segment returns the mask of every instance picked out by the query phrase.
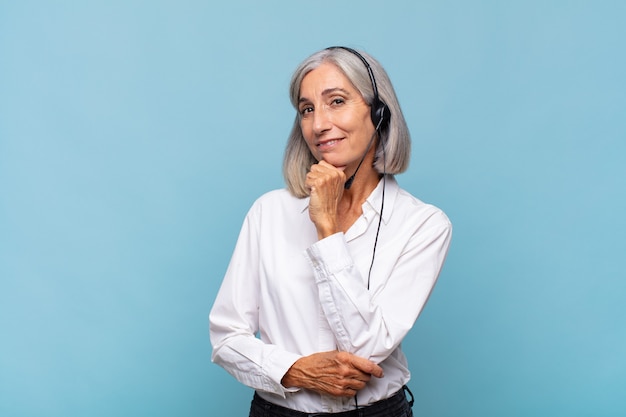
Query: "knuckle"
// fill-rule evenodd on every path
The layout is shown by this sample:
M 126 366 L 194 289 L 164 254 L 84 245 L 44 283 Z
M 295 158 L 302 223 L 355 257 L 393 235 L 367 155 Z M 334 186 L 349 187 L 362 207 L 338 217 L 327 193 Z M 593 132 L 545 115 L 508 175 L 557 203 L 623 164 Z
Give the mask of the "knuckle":
M 350 354 L 346 352 L 342 351 L 341 351 L 337 353 L 337 359 L 341 360 L 342 361 L 346 361 L 350 358 Z

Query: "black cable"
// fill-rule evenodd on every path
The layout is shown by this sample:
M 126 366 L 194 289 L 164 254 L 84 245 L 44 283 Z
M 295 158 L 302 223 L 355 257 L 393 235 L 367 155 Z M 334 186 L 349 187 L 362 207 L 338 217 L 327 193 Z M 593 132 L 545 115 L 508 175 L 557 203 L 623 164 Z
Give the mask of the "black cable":
M 373 248 L 372 254 L 372 258 L 368 274 L 367 288 L 369 291 L 370 285 L 370 281 L 372 269 L 374 262 L 376 249 L 383 215 L 384 204 L 386 183 L 386 155 L 384 143 L 382 147 L 383 155 L 383 186 L 382 193 L 381 206 L 378 225 Z M 355 403 L 355 409 L 359 409 L 358 402 L 358 398 L 356 392 L 354 397 Z
M 375 257 L 376 248 L 382 221 L 384 205 L 385 196 L 386 180 L 386 155 L 384 143 L 382 147 L 383 155 L 383 184 L 381 204 L 379 219 L 375 240 L 373 249 L 372 254 L 372 258 L 368 274 L 367 288 L 369 291 L 370 285 L 370 279 Z

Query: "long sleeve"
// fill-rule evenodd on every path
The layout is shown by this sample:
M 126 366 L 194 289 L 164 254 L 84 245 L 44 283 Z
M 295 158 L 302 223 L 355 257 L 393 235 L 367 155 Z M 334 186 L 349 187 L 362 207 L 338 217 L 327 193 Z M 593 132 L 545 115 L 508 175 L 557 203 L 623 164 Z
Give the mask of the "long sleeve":
M 307 254 L 315 275 L 320 303 L 336 339 L 338 348 L 370 359 L 378 363 L 383 361 L 396 349 L 413 325 L 431 293 L 445 260 L 451 237 L 451 224 L 443 212 L 430 205 L 409 205 L 410 210 L 405 214 L 401 214 L 401 210 L 396 203 L 395 211 L 381 233 L 371 278 L 371 287 L 367 289 L 367 276 L 358 269 L 350 250 L 350 245 L 343 233 L 336 234 L 318 242 L 307 249 Z M 385 230 L 392 233 L 383 234 Z
M 260 242 L 255 222 L 251 219 L 256 214 L 251 210 L 243 224 L 238 241 L 222 284 L 209 317 L 211 342 L 213 346 L 212 361 L 221 366 L 241 382 L 253 388 L 277 394 L 284 397 L 286 390 L 279 382 L 290 366 L 301 356 L 264 342 L 255 336 L 259 329 L 258 319 L 260 298 L 259 283 L 259 264 Z

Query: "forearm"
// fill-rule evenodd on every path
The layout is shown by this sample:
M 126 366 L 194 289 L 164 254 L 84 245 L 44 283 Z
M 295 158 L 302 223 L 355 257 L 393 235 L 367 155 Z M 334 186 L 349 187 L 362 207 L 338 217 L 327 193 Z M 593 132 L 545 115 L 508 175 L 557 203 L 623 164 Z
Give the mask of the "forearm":
M 286 388 L 281 384 L 281 380 L 288 370 L 301 356 L 281 349 L 273 345 L 267 344 L 250 334 L 233 334 L 227 337 L 220 336 L 221 332 L 214 326 L 211 326 L 211 339 L 213 346 L 212 361 L 222 367 L 239 381 L 252 388 L 285 396 Z

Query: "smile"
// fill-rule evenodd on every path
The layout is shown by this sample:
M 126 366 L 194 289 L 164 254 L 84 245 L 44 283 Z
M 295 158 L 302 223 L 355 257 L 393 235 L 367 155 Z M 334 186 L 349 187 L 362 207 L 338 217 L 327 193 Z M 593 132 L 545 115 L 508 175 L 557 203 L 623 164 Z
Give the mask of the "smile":
M 332 147 L 341 141 L 343 139 L 333 139 L 329 140 L 323 141 L 316 145 L 318 148 L 322 150 L 326 148 L 330 148 Z

